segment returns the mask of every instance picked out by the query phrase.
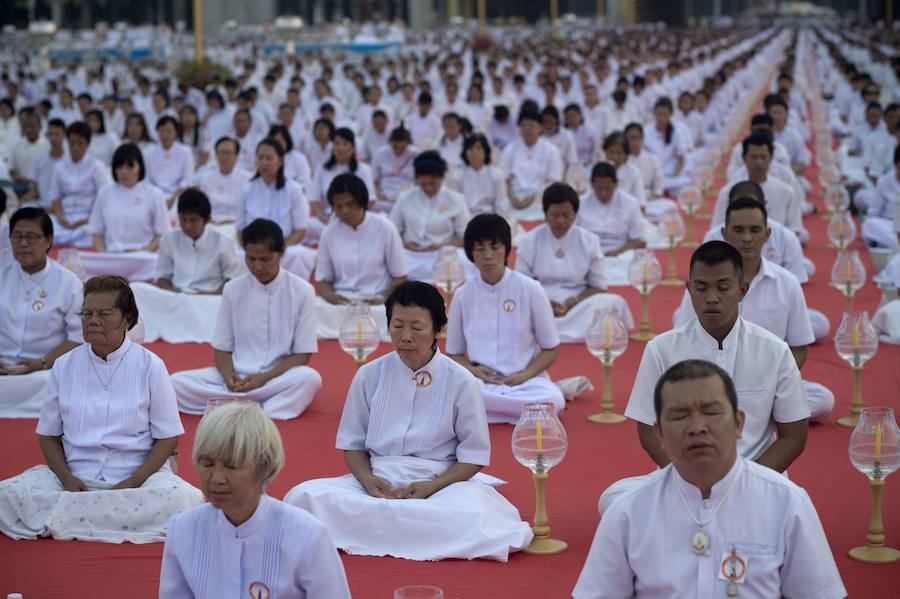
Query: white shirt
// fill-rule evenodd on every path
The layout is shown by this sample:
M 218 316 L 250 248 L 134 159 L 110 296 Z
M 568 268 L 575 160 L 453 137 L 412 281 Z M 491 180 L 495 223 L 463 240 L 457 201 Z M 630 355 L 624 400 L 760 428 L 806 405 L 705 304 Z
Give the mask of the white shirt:
M 648 199 L 641 172 L 633 163 L 626 161 L 619 166 L 616 170 L 618 185 L 622 190 L 635 198 L 638 202 L 639 206 L 646 207 Z
M 657 156 L 645 150 L 638 155 L 628 155 L 627 163 L 635 166 L 641 174 L 642 182 L 647 193 L 651 197 L 658 197 L 663 195 L 663 175 L 661 163 Z
M 603 255 L 598 236 L 574 224 L 560 239 L 555 237 L 547 224 L 542 224 L 525 235 L 519 244 L 516 260 L 516 271 L 539 281 L 550 299 L 560 303 L 583 292 L 588 286 L 599 289 L 606 289 L 606 283 L 603 273 Z
M 392 352 L 358 369 L 350 386 L 338 429 L 336 445 L 337 449 L 367 451 L 374 456 L 412 456 L 442 462 L 459 462 L 487 466 L 490 461 L 490 441 L 485 410 L 478 381 L 463 367 L 437 350 L 431 360 L 419 370 L 413 371 L 407 367 L 396 353 Z
M 48 149 L 37 156 L 32 164 L 31 170 L 25 175 L 28 179 L 36 182 L 38 198 L 41 205 L 46 208 L 49 208 L 53 199 L 50 195 L 53 176 L 57 165 L 68 155 L 66 151 L 58 158 L 51 157 Z
M 796 233 L 803 229 L 802 216 L 802 199 L 798 199 L 790 186 L 770 175 L 761 185 L 764 194 L 768 218 L 784 225 Z M 711 220 L 712 224 L 723 224 L 729 202 L 728 198 L 731 187 L 740 180 L 733 180 L 725 184 L 719 192 Z
M 229 522 L 223 512 L 207 503 L 174 516 L 168 525 L 161 569 L 159 597 L 167 599 L 206 599 L 258 597 L 350 599 L 350 593 L 341 559 L 325 527 L 313 516 L 304 510 L 263 495 L 254 513 L 247 521 L 236 527 Z M 259 583 L 263 584 L 269 593 L 253 594 Z
M 309 215 L 309 204 L 299 185 L 290 179 L 286 179 L 281 189 L 276 189 L 276 180 L 271 185 L 267 185 L 261 177 L 257 177 L 243 186 L 239 202 L 235 227 L 239 231 L 258 218 L 264 218 L 276 222 L 282 229 L 285 239 L 289 237 L 293 231 L 305 229 Z
M 733 175 L 742 168 L 746 168 L 743 158 L 743 146 L 742 142 L 737 142 L 732 150 L 727 170 L 728 179 L 737 179 Z M 774 142 L 773 146 L 774 150 L 773 161 L 784 165 L 790 168 L 791 164 L 790 156 L 784 146 L 778 142 Z
M 284 175 L 301 185 L 301 188 L 306 189 L 310 183 L 311 179 L 311 169 L 308 161 L 304 155 L 296 149 L 293 149 L 284 155 Z
M 464 136 L 460 133 L 455 140 L 451 140 L 445 136 L 442 136 L 435 145 L 435 148 L 440 154 L 447 164 L 450 173 L 466 165 L 462 159 Z
M 167 150 L 160 144 L 154 145 L 146 154 L 145 158 L 147 179 L 156 186 L 166 193 L 171 195 L 180 189 L 187 188 L 192 184 L 194 171 L 194 159 L 192 149 L 187 145 L 177 141 Z
M 351 172 L 348 165 L 336 163 L 333 167 L 328 169 L 323 165 L 315 169 L 312 180 L 309 186 L 309 191 L 308 195 L 311 201 L 316 202 L 324 202 L 327 206 L 327 192 L 331 183 L 338 175 Z M 363 162 L 357 162 L 357 168 L 353 174 L 360 178 L 365 184 L 371 200 L 376 197 L 371 167 Z
M 242 272 L 236 257 L 233 241 L 207 226 L 197 240 L 191 238 L 180 229 L 167 232 L 161 237 L 157 263 L 157 279 L 167 279 L 184 292 L 210 292 L 219 290 L 226 281 L 237 277 Z
M 533 193 L 538 191 L 546 184 L 561 180 L 563 176 L 563 161 L 557 148 L 549 141 L 540 137 L 533 146 L 528 147 L 520 137 L 504 148 L 500 161 L 500 166 L 510 180 L 514 191 L 527 191 Z
M 68 155 L 57 163 L 51 181 L 48 197 L 49 202 L 59 200 L 64 214 L 69 221 L 74 221 L 89 217 L 96 197 L 100 190 L 108 184 L 111 180 L 108 169 L 93 157 L 86 155 L 77 163 L 73 162 Z
M 121 346 L 103 360 L 96 355 L 89 344 L 81 345 L 57 359 L 52 368 L 36 432 L 45 436 L 61 436 L 67 465 L 75 477 L 116 483 L 129 477 L 143 464 L 155 440 L 176 437 L 183 434 L 175 395 L 168 372 L 162 360 L 148 349 L 125 338 Z M 168 462 L 160 470 L 169 470 Z
M 336 293 L 356 298 L 370 298 L 385 293 L 392 278 L 405 277 L 408 272 L 401 238 L 393 224 L 381 216 L 366 214 L 362 223 L 354 229 L 337 220 L 329 224 L 321 234 L 315 272 L 315 281 L 331 281 Z
M 750 283 L 749 290 L 739 305 L 740 316 L 745 320 L 759 325 L 783 340 L 791 347 L 810 346 L 815 340 L 804 295 L 797 278 L 785 269 L 763 258 L 761 261 L 760 270 Z M 673 316 L 674 326 L 681 326 L 696 317 L 689 295 L 686 291 L 681 304 Z
M 767 220 L 767 224 L 771 231 L 769 238 L 762 248 L 762 254 L 764 258 L 784 268 L 794 275 L 801 284 L 807 282 L 809 278 L 804 261 L 803 251 L 797 235 L 780 223 L 774 220 Z M 721 230 L 721 225 L 713 225 L 704 237 L 703 242 L 714 240 L 723 241 Z
M 107 252 L 120 252 L 145 248 L 155 236 L 164 234 L 170 228 L 164 194 L 144 179 L 129 189 L 115 182 L 101 189 L 94 204 L 89 223 L 89 230 L 92 235 L 104 236 Z
M 509 214 L 511 210 L 504 173 L 499 167 L 492 165 L 484 165 L 480 170 L 475 170 L 468 166 L 463 166 L 454 171 L 449 184 L 451 188 L 462 194 L 466 201 L 470 212 L 473 216 L 484 213 Z
M 315 139 L 311 137 L 308 144 L 302 149 L 309 162 L 312 172 L 314 172 L 326 162 L 332 156 L 332 143 L 328 142 L 323 148 Z
M 811 500 L 804 490 L 777 472 L 739 457 L 727 474 L 713 485 L 708 499 L 703 499 L 700 490 L 683 479 L 673 465 L 653 473 L 638 487 L 621 497 L 604 513 L 573 595 L 574 599 L 668 599 L 676 596 L 709 599 L 726 596 L 728 581 L 721 572 L 724 561 L 733 549 L 746 563 L 746 576 L 738 586 L 738 596 L 745 599 L 769 599 L 775 597 L 806 597 L 820 599 L 842 599 L 846 593 L 819 518 Z M 696 555 L 689 547 L 691 536 L 698 529 L 681 500 L 676 485 L 680 485 L 688 507 L 702 521 L 713 518 L 704 528 L 710 535 L 710 548 L 704 555 Z M 720 511 L 713 516 L 721 501 Z
M 617 188 L 612 198 L 606 203 L 600 202 L 592 190 L 581 196 L 579 210 L 575 220 L 575 224 L 595 234 L 599 238 L 602 249 L 608 251 L 620 247 L 629 240 L 637 240 L 646 241 L 644 217 L 641 213 L 637 200 L 622 190 Z
M 454 238 L 461 238 L 471 217 L 465 200 L 461 194 L 444 187 L 433 197 L 429 197 L 417 186 L 400 194 L 391 210 L 390 217 L 404 241 L 415 243 L 421 246 L 440 245 L 445 244 Z
M 780 132 L 773 130 L 775 140 L 783 145 L 789 153 L 792 164 L 807 166 L 810 162 L 810 155 L 802 136 L 797 130 L 790 126 L 786 126 L 784 130 Z
M 23 137 L 18 138 L 11 146 L 10 159 L 10 170 L 15 171 L 18 176 L 22 178 L 30 178 L 32 173 L 32 169 L 35 162 L 40 155 L 49 151 L 49 142 L 43 136 L 39 136 L 35 142 L 30 142 L 27 138 Z
M 18 262 L 14 261 L 0 269 L 0 360 L 12 363 L 21 358 L 34 359 L 44 355 L 66 340 L 82 343 L 82 329 L 79 315 L 82 305 L 83 298 L 81 281 L 71 272 L 48 258 L 44 269 L 32 275 L 25 274 Z
M 110 166 L 112 162 L 113 155 L 121 143 L 120 139 L 112 133 L 108 133 L 92 134 L 88 150 L 88 153 L 105 165 Z
M 565 169 L 574 164 L 578 164 L 579 162 L 575 138 L 571 131 L 560 127 L 555 133 L 550 134 L 544 133 L 543 136 L 546 140 L 551 142 L 558 150 Z
M 373 155 L 371 164 L 373 181 L 389 201 L 395 201 L 399 194 L 415 185 L 415 180 L 413 162 L 418 152 L 416 148 L 408 145 L 401 155 L 397 156 L 390 145 L 379 148 Z
M 291 354 L 316 353 L 317 345 L 314 290 L 310 284 L 281 268 L 273 281 L 263 286 L 252 274 L 247 273 L 226 283 L 223 293 L 212 342 L 214 348 L 221 351 L 231 352 L 235 371 L 243 375 L 269 371 Z
M 226 175 L 222 173 L 217 164 L 199 174 L 195 183 L 207 196 L 210 201 L 213 222 L 233 221 L 237 219 L 237 212 L 243 187 L 250 181 L 252 174 L 236 164 L 230 173 Z
M 718 365 L 733 378 L 738 397 L 738 406 L 746 415 L 742 436 L 738 441 L 739 454 L 753 460 L 758 459 L 774 441 L 776 424 L 795 422 L 809 417 L 809 407 L 803 395 L 799 370 L 787 344 L 768 331 L 739 317 L 720 347 L 695 318 L 684 325 L 661 334 L 649 342 L 645 348 L 625 413 L 630 418 L 649 426 L 657 422 L 652 398 L 656 382 L 670 366 L 687 359 L 702 359 Z
M 557 347 L 560 341 L 550 303 L 539 282 L 506 268 L 502 279 L 495 285 L 489 285 L 479 276 L 470 279 L 457 290 L 452 303 L 447 328 L 446 352 L 453 355 L 468 354 L 469 361 L 487 366 L 496 372 L 507 375 L 523 371 L 541 351 Z M 548 377 L 544 371 L 540 376 Z
M 645 128 L 644 150 L 652 153 L 659 159 L 664 176 L 674 176 L 678 161 L 685 158 L 690 148 L 689 144 L 679 128 L 672 124 L 672 132 L 669 144 L 665 142 L 665 132 L 658 131 L 654 125 Z
M 406 125 L 410 132 L 413 144 L 422 151 L 432 148 L 438 140 L 442 134 L 442 127 L 440 118 L 432 110 L 423 118 L 417 110 L 408 117 Z
M 868 216 L 873 217 L 879 217 L 887 219 L 896 219 L 896 215 L 900 213 L 896 212 L 895 204 L 900 201 L 900 181 L 897 177 L 896 170 L 893 169 L 883 175 L 878 179 L 872 201 L 867 211 Z

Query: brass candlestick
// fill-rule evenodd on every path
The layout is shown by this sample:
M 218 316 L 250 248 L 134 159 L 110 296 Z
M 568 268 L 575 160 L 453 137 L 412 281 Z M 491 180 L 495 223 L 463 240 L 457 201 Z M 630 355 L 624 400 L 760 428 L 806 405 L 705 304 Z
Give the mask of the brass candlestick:
M 900 561 L 900 550 L 885 546 L 885 539 L 882 515 L 881 499 L 884 488 L 884 479 L 880 477 L 874 477 L 869 481 L 872 500 L 871 515 L 867 535 L 867 545 L 851 549 L 848 553 L 851 558 L 858 561 L 868 563 L 889 563 Z

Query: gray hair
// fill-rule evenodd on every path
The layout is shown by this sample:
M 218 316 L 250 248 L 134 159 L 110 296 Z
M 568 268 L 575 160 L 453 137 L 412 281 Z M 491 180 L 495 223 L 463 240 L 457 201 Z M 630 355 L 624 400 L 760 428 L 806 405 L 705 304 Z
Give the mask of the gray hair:
M 202 419 L 195 436 L 192 457 L 195 467 L 203 457 L 218 458 L 232 463 L 236 468 L 242 468 L 249 464 L 254 464 L 264 488 L 284 467 L 285 458 L 283 446 L 279 431 L 271 419 L 256 403 L 244 402 L 234 402 L 208 412 Z

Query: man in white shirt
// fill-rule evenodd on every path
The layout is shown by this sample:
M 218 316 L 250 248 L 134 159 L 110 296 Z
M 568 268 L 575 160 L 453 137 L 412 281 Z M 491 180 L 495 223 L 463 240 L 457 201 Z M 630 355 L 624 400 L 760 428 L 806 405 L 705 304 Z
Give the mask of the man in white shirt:
M 574 599 L 668 599 L 672 597 L 814 597 L 818 599 L 840 599 L 847 596 L 820 521 L 808 493 L 781 475 L 739 455 L 738 444 L 743 435 L 746 402 L 737 396 L 735 384 L 724 369 L 703 360 L 686 360 L 669 367 L 654 386 L 654 439 L 672 462 L 622 497 L 606 511 L 598 527 L 590 551 L 573 592 Z
M 32 108 L 27 108 L 20 111 L 19 117 L 21 125 L 21 137 L 12 143 L 10 157 L 10 173 L 14 183 L 27 189 L 29 185 L 34 182 L 30 179 L 35 159 L 49 149 L 49 142 L 41 136 L 40 119 Z
M 203 170 L 195 177 L 195 184 L 208 196 L 212 209 L 212 222 L 217 224 L 232 223 L 236 220 L 242 189 L 253 175 L 238 164 L 238 157 L 240 153 L 240 144 L 235 139 L 228 137 L 222 137 L 215 144 L 215 155 L 217 165 Z
M 867 215 L 861 226 L 861 236 L 870 246 L 894 249 L 898 248 L 898 237 L 894 226 L 897 218 L 895 205 L 900 197 L 900 143 L 893 150 L 893 157 L 894 169 L 882 175 L 878 180 L 867 211 Z
M 29 172 L 23 175 L 32 182 L 28 191 L 19 199 L 23 202 L 36 201 L 45 208 L 49 208 L 52 200 L 49 195 L 51 184 L 56 166 L 67 156 L 66 143 L 66 129 L 64 123 L 58 119 L 53 119 L 48 122 L 45 134 L 48 144 L 48 148 L 36 157 Z
M 727 171 L 728 178 L 733 179 L 736 172 L 744 168 L 742 140 L 734 145 L 730 155 Z M 773 164 L 777 163 L 785 166 L 791 169 L 791 160 L 786 148 L 779 142 L 775 141 L 773 144 Z M 771 130 L 773 125 L 773 119 L 766 113 L 761 113 L 753 116 L 751 120 L 751 131 L 758 128 L 765 128 Z
M 793 128 L 788 125 L 788 105 L 781 96 L 774 94 L 766 97 L 764 103 L 766 111 L 773 119 L 773 132 L 776 141 L 784 145 L 790 155 L 792 166 L 796 174 L 800 175 L 810 163 L 811 157 L 801 134 Z
M 307 365 L 317 346 L 314 290 L 310 284 L 279 267 L 285 248 L 284 236 L 280 226 L 272 220 L 256 219 L 241 230 L 248 273 L 228 282 L 224 289 L 212 343 L 215 353 L 215 367 L 176 373 L 171 377 L 182 412 L 202 415 L 209 399 L 222 396 L 258 401 L 272 419 L 290 419 L 299 416 L 312 401 L 323 384 L 320 375 Z
M 442 134 L 442 126 L 440 118 L 432 110 L 433 102 L 431 94 L 423 91 L 419 96 L 417 110 L 409 116 L 407 126 L 412 137 L 412 142 L 418 148 L 423 151 L 434 147 Z
M 663 372 L 676 362 L 689 358 L 705 359 L 718 365 L 732 376 L 746 414 L 746 425 L 738 446 L 741 455 L 780 472 L 784 471 L 804 450 L 808 429 L 809 408 L 804 398 L 799 370 L 788 345 L 770 332 L 740 317 L 739 304 L 748 291 L 749 283 L 743 279 L 743 261 L 740 253 L 730 244 L 720 241 L 710 241 L 697 248 L 691 258 L 690 278 L 686 285 L 697 317 L 684 325 L 657 336 L 647 344 L 636 377 L 625 415 L 636 421 L 638 436 L 643 448 L 659 466 L 665 466 L 670 461 L 654 437 L 653 426 L 656 422 L 652 406 L 653 389 Z M 601 514 L 618 497 L 636 484 L 642 477 L 617 481 L 606 490 L 600 500 Z
M 524 211 L 533 205 L 534 209 L 525 214 L 519 214 L 518 217 L 533 216 L 532 221 L 542 218 L 540 202 L 535 202 L 547 185 L 561 180 L 564 173 L 563 161 L 557 148 L 549 141 L 541 137 L 542 127 L 542 117 L 538 112 L 523 111 L 518 117 L 519 138 L 508 145 L 503 151 L 500 162 L 501 167 L 508 177 L 509 198 L 514 209 Z

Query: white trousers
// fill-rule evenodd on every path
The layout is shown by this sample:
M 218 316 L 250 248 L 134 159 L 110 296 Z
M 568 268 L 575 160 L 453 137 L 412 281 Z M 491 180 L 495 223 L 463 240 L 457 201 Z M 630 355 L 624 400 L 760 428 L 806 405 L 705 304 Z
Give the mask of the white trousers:
M 864 241 L 868 244 L 874 244 L 879 247 L 894 249 L 898 249 L 898 235 L 894 229 L 894 224 L 892 220 L 880 217 L 869 216 L 865 219 L 861 226 L 861 235 Z
M 810 412 L 810 422 L 822 422 L 828 419 L 834 409 L 835 399 L 833 393 L 825 386 L 814 382 L 803 380 L 802 385 L 804 396 L 809 406 Z
M 306 481 L 293 488 L 284 498 L 285 502 L 309 511 L 326 526 L 336 546 L 350 554 L 382 556 L 386 555 L 412 560 L 473 559 L 483 558 L 507 562 L 509 553 L 525 548 L 533 537 L 530 526 L 522 520 L 517 509 L 491 486 L 472 480 L 454 483 L 425 499 L 383 499 L 370 496 L 351 473 L 342 477 Z M 434 479 L 453 464 L 406 456 L 372 456 L 372 473 L 386 480 L 395 488 L 403 487 L 412 482 Z
M 56 476 L 47 466 L 40 464 L 17 476 L 0 482 L 0 531 L 14 539 L 32 539 L 49 536 L 59 540 L 76 540 L 115 543 L 129 542 L 138 544 L 164 541 L 168 523 L 173 515 L 200 505 L 203 501 L 202 492 L 168 470 L 160 470 L 149 477 L 140 488 L 111 490 L 114 483 L 81 479 L 89 489 L 84 492 L 66 492 Z
M 320 296 L 316 296 L 316 315 L 317 335 L 318 339 L 338 339 L 341 325 L 347 313 L 348 305 L 341 305 L 331 304 Z M 371 313 L 378 325 L 380 338 L 383 341 L 390 341 L 385 306 L 381 305 L 369 305 Z
M 488 423 L 501 423 L 516 424 L 521 414 L 522 408 L 525 404 L 535 402 L 552 402 L 558 414 L 565 408 L 565 401 L 562 391 L 546 376 L 536 376 L 517 386 L 511 386 L 486 383 L 480 381 L 483 399 L 486 410 Z
M 85 251 L 79 253 L 87 277 L 102 275 L 113 275 L 120 276 L 131 282 L 140 281 L 150 281 L 155 280 L 158 254 L 154 252 L 137 251 L 133 252 L 89 252 Z
M 269 416 L 274 419 L 287 420 L 299 416 L 312 401 L 322 386 L 322 379 L 318 372 L 307 366 L 298 366 L 288 370 L 257 389 L 246 393 L 234 393 L 228 390 L 221 375 L 215 367 L 178 372 L 170 376 L 175 390 L 180 411 L 188 414 L 201 415 L 205 412 L 208 400 L 214 398 L 233 398 L 258 401 Z
M 632 329 L 635 325 L 633 317 L 626 301 L 621 296 L 611 293 L 600 293 L 589 297 L 575 305 L 572 309 L 563 316 L 554 319 L 562 343 L 584 343 L 585 334 L 598 310 L 611 310 L 615 311 L 627 329 Z
M 148 343 L 161 340 L 171 343 L 211 343 L 216 323 L 218 310 L 221 302 L 221 295 L 202 295 L 173 292 L 145 283 L 132 283 L 131 286 L 141 318 L 145 326 L 144 341 Z
M 816 342 L 821 343 L 828 341 L 830 334 L 831 322 L 824 313 L 818 310 L 812 309 L 808 309 L 810 321 Z
M 896 299 L 882 305 L 877 311 L 873 318 L 872 323 L 878 333 L 882 342 L 894 344 L 900 344 L 900 299 Z
M 46 388 L 50 374 L 50 370 L 40 370 L 24 375 L 8 375 L 0 376 L 0 418 L 37 418 L 40 414 Z

